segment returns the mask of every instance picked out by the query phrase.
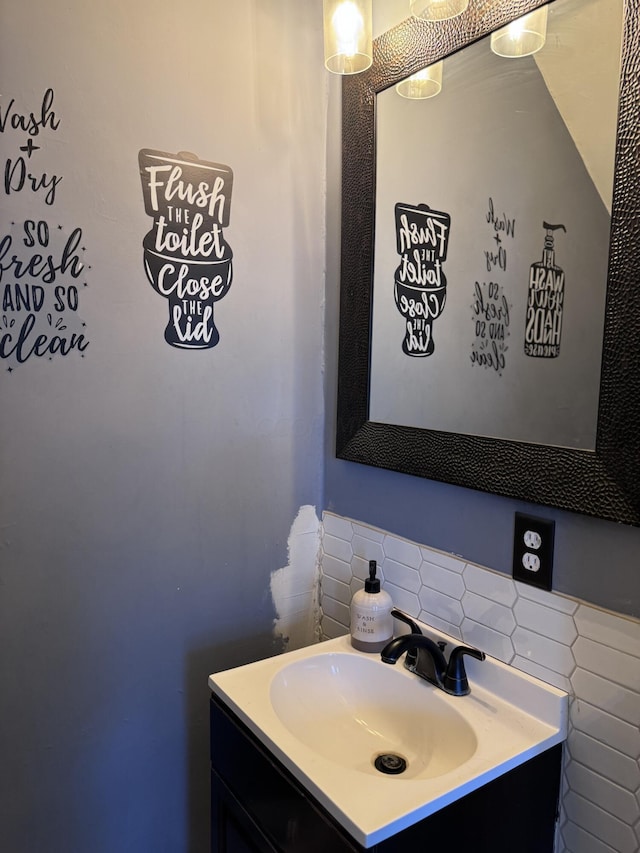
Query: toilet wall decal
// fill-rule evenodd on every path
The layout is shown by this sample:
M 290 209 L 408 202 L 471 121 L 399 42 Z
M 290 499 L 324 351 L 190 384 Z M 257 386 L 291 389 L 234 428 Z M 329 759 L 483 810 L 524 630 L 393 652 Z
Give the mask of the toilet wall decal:
M 155 291 L 168 300 L 169 319 L 163 334 L 167 343 L 180 349 L 210 349 L 220 341 L 220 335 L 214 321 L 214 304 L 226 295 L 232 283 L 232 250 L 224 238 L 223 229 L 229 225 L 233 172 L 227 165 L 197 159 L 194 154 L 183 152 L 175 154 L 143 148 L 139 153 L 139 165 L 146 213 L 153 218 L 153 226 L 143 239 L 144 268 L 148 279 Z

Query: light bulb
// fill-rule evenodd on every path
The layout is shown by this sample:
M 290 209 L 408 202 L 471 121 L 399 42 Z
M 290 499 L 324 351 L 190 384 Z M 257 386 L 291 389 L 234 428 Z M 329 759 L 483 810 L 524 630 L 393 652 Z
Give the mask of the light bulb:
M 328 70 L 340 74 L 354 74 L 365 70 L 372 64 L 372 0 L 324 0 L 324 24 L 325 64 Z
M 364 29 L 364 22 L 362 16 L 354 2 L 347 0 L 337 7 L 332 17 L 332 25 L 336 34 L 336 40 L 338 49 L 340 53 L 347 57 L 353 57 L 357 51 L 359 39 Z
M 547 6 L 544 6 L 513 21 L 504 27 L 491 34 L 491 50 L 497 55 L 508 58 L 517 58 L 532 55 L 541 49 L 544 45 L 546 40 L 547 20 Z
M 409 77 L 396 84 L 396 90 L 399 95 L 408 99 L 419 100 L 427 99 L 436 96 L 442 90 L 442 81 L 443 61 L 439 61 L 415 73 Z

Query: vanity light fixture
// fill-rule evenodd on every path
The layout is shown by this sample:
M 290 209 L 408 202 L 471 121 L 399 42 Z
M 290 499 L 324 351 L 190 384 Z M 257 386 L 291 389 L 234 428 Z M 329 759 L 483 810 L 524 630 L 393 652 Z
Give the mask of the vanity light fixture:
M 499 56 L 509 58 L 517 58 L 532 55 L 541 49 L 545 45 L 547 26 L 547 16 L 548 8 L 546 5 L 513 21 L 506 26 L 492 33 L 491 38 L 491 50 Z
M 426 99 L 436 96 L 442 90 L 442 83 L 443 61 L 441 60 L 424 68 L 398 83 L 395 88 L 398 94 L 408 99 Z
M 418 18 L 430 21 L 442 21 L 456 17 L 466 11 L 470 0 L 410 0 L 410 10 L 413 15 Z
M 325 66 L 331 72 L 343 75 L 359 73 L 369 68 L 372 63 L 372 0 L 323 0 L 324 18 L 324 38 Z

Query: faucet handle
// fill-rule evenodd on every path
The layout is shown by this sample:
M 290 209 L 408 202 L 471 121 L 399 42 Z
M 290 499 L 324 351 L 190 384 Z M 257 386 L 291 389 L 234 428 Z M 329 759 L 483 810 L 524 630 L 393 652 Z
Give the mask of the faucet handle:
M 470 691 L 463 658 L 466 654 L 480 661 L 485 659 L 485 653 L 472 647 L 458 646 L 451 651 L 446 672 L 443 681 L 444 689 L 449 693 L 456 695 L 467 695 Z
M 395 608 L 391 610 L 391 616 L 408 625 L 412 634 L 422 635 L 422 632 L 419 626 L 409 617 L 401 611 Z M 409 650 L 406 655 L 406 661 L 405 666 L 412 669 L 416 666 L 418 655 L 418 650 L 414 648 Z
M 408 625 L 412 633 L 421 635 L 422 632 L 419 626 L 409 617 L 401 611 L 395 608 L 391 610 L 391 615 L 395 618 L 404 623 Z

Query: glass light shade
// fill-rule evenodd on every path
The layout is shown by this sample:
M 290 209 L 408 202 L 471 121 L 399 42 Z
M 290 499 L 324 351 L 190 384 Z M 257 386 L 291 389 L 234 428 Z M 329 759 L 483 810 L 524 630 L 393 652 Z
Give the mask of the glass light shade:
M 410 99 L 426 99 L 436 96 L 442 90 L 442 81 L 443 61 L 439 61 L 419 71 L 397 84 L 395 88 L 400 96 Z
M 468 6 L 469 0 L 410 0 L 410 11 L 415 17 L 432 21 L 441 21 L 456 17 L 464 12 Z
M 508 58 L 518 58 L 534 54 L 544 46 L 546 38 L 547 24 L 547 5 L 517 19 L 506 26 L 491 34 L 491 50 L 497 55 Z
M 339 74 L 354 74 L 366 70 L 372 63 L 372 0 L 323 0 L 324 16 L 324 36 L 325 66 L 329 71 Z

